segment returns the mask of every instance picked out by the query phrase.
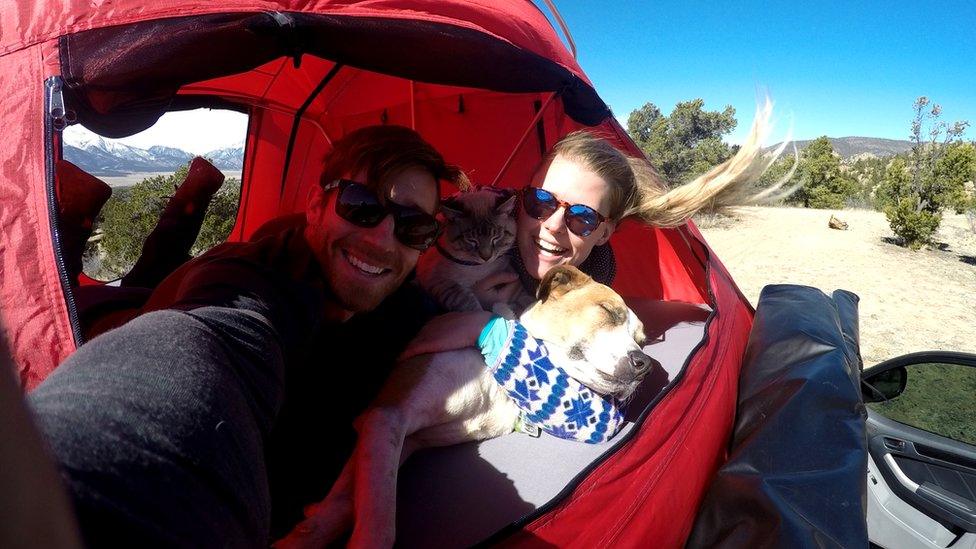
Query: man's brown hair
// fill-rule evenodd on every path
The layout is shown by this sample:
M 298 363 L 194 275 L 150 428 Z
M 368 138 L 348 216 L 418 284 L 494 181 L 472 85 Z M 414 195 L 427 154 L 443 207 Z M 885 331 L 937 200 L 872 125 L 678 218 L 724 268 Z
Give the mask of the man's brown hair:
M 326 154 L 320 184 L 324 186 L 346 174 L 354 174 L 366 170 L 366 181 L 362 182 L 373 188 L 406 169 L 416 167 L 426 170 L 439 182 L 443 180 L 449 181 L 462 190 L 466 190 L 470 184 L 465 174 L 456 166 L 446 163 L 442 155 L 427 142 L 415 131 L 407 127 L 392 125 L 380 125 L 361 128 L 348 134 L 334 144 L 334 148 Z

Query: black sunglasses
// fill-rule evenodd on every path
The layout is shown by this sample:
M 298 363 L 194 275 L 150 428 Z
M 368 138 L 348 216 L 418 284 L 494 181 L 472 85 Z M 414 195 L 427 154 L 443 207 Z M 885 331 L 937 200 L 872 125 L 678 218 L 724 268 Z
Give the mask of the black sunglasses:
M 522 190 L 522 202 L 524 211 L 530 216 L 536 219 L 545 220 L 552 216 L 561 207 L 566 208 L 564 220 L 568 230 L 581 237 L 589 236 L 595 230 L 608 218 L 589 206 L 581 204 L 570 204 L 559 199 L 554 195 L 544 189 L 528 186 Z
M 335 204 L 335 211 L 343 219 L 357 226 L 367 228 L 377 227 L 389 214 L 394 216 L 394 234 L 398 241 L 411 248 L 422 251 L 433 245 L 441 228 L 434 216 L 414 207 L 404 206 L 389 200 L 381 201 L 377 195 L 364 184 L 345 179 L 338 179 L 323 187 L 325 192 L 338 187 L 338 194 Z

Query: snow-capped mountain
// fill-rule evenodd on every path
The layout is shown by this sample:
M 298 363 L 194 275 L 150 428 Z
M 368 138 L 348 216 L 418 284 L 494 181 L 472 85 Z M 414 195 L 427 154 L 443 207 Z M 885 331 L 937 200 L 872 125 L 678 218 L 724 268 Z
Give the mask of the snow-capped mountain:
M 172 171 L 185 164 L 196 155 L 177 148 L 158 145 L 143 149 L 112 140 L 87 132 L 66 132 L 64 136 L 63 157 L 94 176 L 119 176 L 132 173 Z M 211 160 L 219 170 L 241 170 L 243 163 L 243 142 L 238 146 L 217 149 L 201 155 Z
M 208 159 L 219 169 L 241 170 L 243 165 L 244 142 L 242 141 L 234 146 L 212 150 L 203 156 Z

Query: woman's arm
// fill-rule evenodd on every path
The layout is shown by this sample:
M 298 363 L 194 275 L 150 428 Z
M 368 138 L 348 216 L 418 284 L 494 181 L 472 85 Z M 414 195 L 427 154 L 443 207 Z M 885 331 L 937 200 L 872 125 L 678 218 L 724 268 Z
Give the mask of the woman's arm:
M 521 283 L 516 273 L 512 271 L 504 271 L 488 276 L 474 284 L 472 287 L 472 291 L 477 297 L 481 303 L 512 303 L 519 294 L 522 289 Z

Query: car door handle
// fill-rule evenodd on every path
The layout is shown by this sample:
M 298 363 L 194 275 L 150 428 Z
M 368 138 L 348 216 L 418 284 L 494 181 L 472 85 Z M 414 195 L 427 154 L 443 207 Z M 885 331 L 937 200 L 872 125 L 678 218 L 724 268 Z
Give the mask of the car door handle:
M 884 437 L 883 441 L 886 448 L 893 451 L 900 452 L 904 452 L 906 448 L 906 442 L 902 440 L 889 437 Z

